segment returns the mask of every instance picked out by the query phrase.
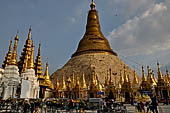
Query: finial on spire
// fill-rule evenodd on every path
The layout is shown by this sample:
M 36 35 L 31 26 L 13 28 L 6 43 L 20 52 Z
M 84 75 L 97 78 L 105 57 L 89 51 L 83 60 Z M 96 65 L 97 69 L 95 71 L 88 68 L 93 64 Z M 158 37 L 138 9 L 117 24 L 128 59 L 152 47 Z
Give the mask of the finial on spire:
M 17 41 L 19 40 L 19 36 L 18 35 L 19 31 L 17 31 L 17 34 L 15 38 L 15 43 L 14 44 L 12 56 L 9 64 L 13 65 L 17 65 Z
M 31 55 L 29 60 L 28 61 L 28 69 L 34 69 L 34 44 L 32 40 L 32 44 L 31 48 L 32 46 L 31 51 Z
M 90 6 L 91 8 L 91 10 L 95 10 L 95 5 L 94 0 L 92 0 L 92 2 Z
M 33 31 L 32 30 L 31 26 L 30 24 L 29 32 Z
M 20 30 L 17 30 L 17 34 L 16 35 L 15 40 L 19 40 L 19 35 L 18 37 L 19 31 Z

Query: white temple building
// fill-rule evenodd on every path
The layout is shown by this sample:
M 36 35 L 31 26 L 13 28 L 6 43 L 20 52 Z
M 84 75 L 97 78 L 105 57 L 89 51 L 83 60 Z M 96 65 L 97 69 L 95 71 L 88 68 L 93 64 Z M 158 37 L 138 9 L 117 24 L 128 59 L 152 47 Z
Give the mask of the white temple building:
M 46 68 L 45 73 L 44 75 L 42 71 L 42 66 L 40 52 L 40 44 L 39 46 L 37 58 L 35 60 L 35 64 L 34 61 L 34 45 L 32 40 L 31 39 L 31 27 L 30 27 L 28 35 L 28 37 L 24 46 L 23 50 L 19 59 L 19 61 L 17 61 L 17 43 L 19 39 L 18 34 L 16 35 L 13 50 L 13 52 L 11 51 L 12 47 L 12 39 L 10 42 L 8 53 L 7 53 L 4 61 L 2 65 L 2 68 L 0 68 L 0 98 L 4 99 L 13 98 L 30 98 L 35 99 L 40 97 L 41 98 L 47 98 L 50 96 L 44 96 L 47 91 L 48 87 L 50 91 L 48 91 L 53 93 L 53 85 L 50 79 L 50 76 L 48 72 L 48 67 Z

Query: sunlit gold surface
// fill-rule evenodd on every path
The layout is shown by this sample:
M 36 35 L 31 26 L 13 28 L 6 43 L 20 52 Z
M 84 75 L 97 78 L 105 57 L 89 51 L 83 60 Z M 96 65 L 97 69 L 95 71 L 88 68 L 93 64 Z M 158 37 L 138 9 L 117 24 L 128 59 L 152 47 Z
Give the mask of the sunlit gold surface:
M 31 50 L 31 54 L 30 58 L 28 62 L 28 69 L 34 69 L 34 45 L 32 41 L 32 47 L 31 45 L 32 49 Z
M 42 65 L 40 52 L 41 44 L 39 44 L 38 53 L 38 54 L 35 61 L 34 66 L 35 64 L 34 68 L 35 70 L 35 74 L 38 76 L 43 75 L 42 69 Z
M 7 53 L 4 61 L 2 65 L 2 68 L 5 69 L 5 68 L 9 63 L 11 59 L 12 53 L 11 48 L 12 50 L 12 39 L 10 42 L 8 53 Z
M 134 78 L 132 84 L 134 86 L 138 84 L 139 83 L 138 80 L 136 73 L 136 71 L 134 71 Z
M 29 55 L 27 56 L 29 60 L 30 59 L 31 53 L 31 33 L 32 29 L 31 31 L 31 25 L 29 29 L 28 37 L 25 43 L 24 48 L 21 54 L 20 59 L 18 63 L 19 71 L 20 73 L 24 70 L 26 69 L 23 69 L 24 65 L 25 65 L 24 62 L 26 55 Z
M 103 35 L 100 28 L 99 20 L 97 12 L 95 9 L 95 5 L 93 0 L 92 2 L 91 6 L 91 10 L 89 11 L 87 20 L 86 31 L 83 37 L 79 43 L 77 50 L 72 56 L 72 57 L 83 54 L 94 53 L 106 53 L 110 54 L 117 55 L 116 53 L 111 50 L 113 49 L 111 49 L 108 41 Z
M 12 65 L 17 65 L 17 43 L 19 39 L 18 35 L 18 31 L 17 34 L 15 38 L 15 43 L 14 44 L 13 51 L 10 62 L 9 64 Z

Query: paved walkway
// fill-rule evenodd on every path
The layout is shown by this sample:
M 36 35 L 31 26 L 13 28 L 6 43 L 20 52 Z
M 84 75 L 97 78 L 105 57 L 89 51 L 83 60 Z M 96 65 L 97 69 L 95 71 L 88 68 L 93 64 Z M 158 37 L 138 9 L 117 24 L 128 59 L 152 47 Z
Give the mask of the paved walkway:
M 167 105 L 159 104 L 158 109 L 159 113 L 170 113 L 170 105 Z M 135 107 L 129 104 L 124 105 L 126 106 L 128 113 L 135 113 Z

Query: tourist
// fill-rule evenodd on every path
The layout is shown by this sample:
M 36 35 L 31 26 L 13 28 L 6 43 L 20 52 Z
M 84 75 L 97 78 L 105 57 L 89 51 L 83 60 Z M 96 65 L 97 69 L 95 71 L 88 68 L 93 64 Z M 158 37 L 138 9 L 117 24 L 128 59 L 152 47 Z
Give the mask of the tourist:
M 158 113 L 158 109 L 157 108 L 158 104 L 157 97 L 155 96 L 151 98 L 152 111 L 153 113 L 157 112 L 155 113 Z

